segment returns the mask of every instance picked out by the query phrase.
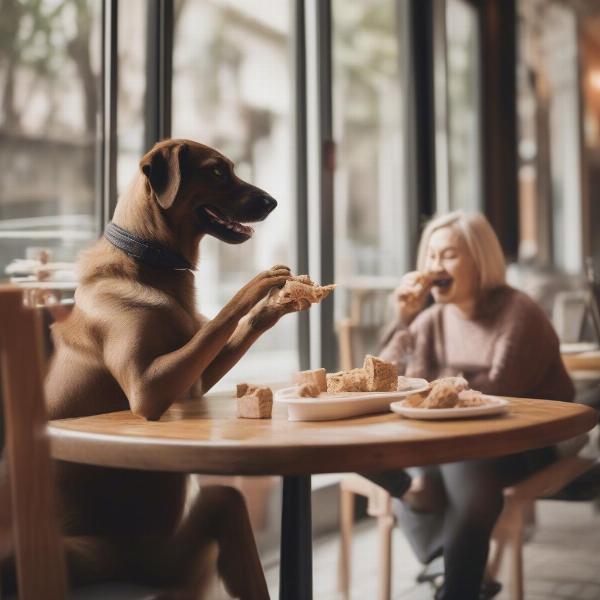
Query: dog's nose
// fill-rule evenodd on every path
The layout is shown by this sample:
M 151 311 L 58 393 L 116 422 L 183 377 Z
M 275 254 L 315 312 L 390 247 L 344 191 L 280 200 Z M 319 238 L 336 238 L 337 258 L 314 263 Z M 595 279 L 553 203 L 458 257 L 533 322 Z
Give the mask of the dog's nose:
M 269 195 L 265 195 L 260 198 L 260 200 L 269 214 L 272 210 L 274 210 L 277 205 L 277 201 Z

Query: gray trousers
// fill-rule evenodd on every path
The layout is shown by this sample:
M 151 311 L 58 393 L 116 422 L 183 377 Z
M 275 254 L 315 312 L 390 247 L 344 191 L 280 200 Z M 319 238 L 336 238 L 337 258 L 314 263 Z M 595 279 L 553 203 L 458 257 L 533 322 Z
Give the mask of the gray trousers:
M 428 490 L 439 509 L 432 513 L 417 512 L 412 510 L 398 499 L 401 495 L 393 491 L 406 488 L 406 471 L 396 474 L 403 486 L 385 484 L 391 477 L 390 473 L 367 476 L 395 496 L 395 511 L 402 530 L 419 560 L 426 563 L 443 553 L 445 569 L 444 587 L 437 599 L 444 600 L 478 600 L 488 554 L 491 533 L 503 506 L 503 489 L 513 484 L 553 461 L 555 457 L 554 449 L 544 449 L 495 459 L 465 461 L 408 470 L 410 476 L 423 475 Z

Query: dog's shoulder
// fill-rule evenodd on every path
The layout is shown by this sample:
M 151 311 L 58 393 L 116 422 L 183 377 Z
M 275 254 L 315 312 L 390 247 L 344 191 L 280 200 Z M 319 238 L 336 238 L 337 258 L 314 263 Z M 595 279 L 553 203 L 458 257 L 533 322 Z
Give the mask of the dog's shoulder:
M 97 338 L 104 339 L 114 331 L 118 331 L 120 337 L 127 338 L 127 332 L 136 339 L 143 333 L 151 338 L 164 337 L 168 331 L 193 331 L 189 318 L 172 296 L 159 289 L 126 279 L 106 279 L 83 286 L 77 290 L 75 300 L 80 325 L 87 326 L 97 332 Z

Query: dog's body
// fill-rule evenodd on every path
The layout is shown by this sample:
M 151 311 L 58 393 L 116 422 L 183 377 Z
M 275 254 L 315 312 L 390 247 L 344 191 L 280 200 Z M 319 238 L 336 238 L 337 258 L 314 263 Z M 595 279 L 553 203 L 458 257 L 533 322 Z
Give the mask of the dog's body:
M 205 392 L 240 358 L 260 334 L 293 308 L 268 302 L 273 288 L 281 287 L 290 276 L 289 269 L 279 266 L 258 275 L 239 291 L 214 319 L 206 322 L 196 313 L 193 272 L 147 265 L 129 256 L 103 238 L 81 258 L 75 307 L 68 319 L 52 328 L 56 349 L 46 387 L 50 419 L 65 418 L 129 409 L 146 419 L 158 419 L 173 402 L 184 399 L 199 381 Z M 243 531 L 231 532 L 236 543 L 247 548 L 227 550 L 226 530 L 236 519 L 226 518 L 221 530 L 215 533 L 216 513 L 228 503 L 205 494 L 191 511 L 195 523 L 181 523 L 185 496 L 185 478 L 180 474 L 125 471 L 59 463 L 58 468 L 63 525 L 66 535 L 91 541 L 91 554 L 101 547 L 119 548 L 118 554 L 105 553 L 109 564 L 117 556 L 143 549 L 145 565 L 154 564 L 160 554 L 160 570 L 169 573 L 168 560 L 190 561 L 181 551 L 182 538 L 197 549 L 196 537 L 203 534 L 220 542 L 221 554 L 229 552 L 234 561 L 247 561 L 248 567 L 241 577 L 251 577 L 258 560 L 248 522 L 236 522 Z M 136 237 L 156 243 L 196 265 L 199 240 L 208 233 L 230 243 L 239 243 L 251 236 L 251 229 L 238 223 L 264 219 L 276 203 L 267 194 L 234 177 L 231 163 L 214 150 L 186 140 L 172 140 L 159 144 L 141 160 L 141 172 L 117 205 L 113 222 Z M 265 581 L 245 582 L 241 595 L 248 598 L 266 597 Z M 116 569 L 114 564 L 100 565 L 99 552 L 94 557 L 94 575 L 101 577 Z M 230 510 L 239 512 L 239 500 L 229 495 Z M 182 575 L 183 565 L 172 565 L 173 577 Z M 222 575 L 227 579 L 227 564 L 221 564 Z M 239 556 L 249 548 L 251 557 Z

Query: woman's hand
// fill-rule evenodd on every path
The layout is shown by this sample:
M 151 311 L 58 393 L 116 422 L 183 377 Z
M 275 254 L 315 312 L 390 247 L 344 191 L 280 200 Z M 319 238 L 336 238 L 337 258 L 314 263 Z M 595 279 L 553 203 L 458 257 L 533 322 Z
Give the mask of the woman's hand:
M 275 325 L 282 316 L 289 313 L 307 309 L 312 304 L 306 299 L 301 299 L 293 302 L 279 303 L 276 298 L 280 290 L 277 288 L 273 288 L 267 297 L 257 304 L 248 314 L 249 324 L 252 329 L 261 333 L 269 329 Z
M 403 276 L 399 285 L 394 292 L 394 298 L 399 319 L 405 325 L 409 325 L 417 315 L 424 308 L 426 300 L 432 286 L 432 279 L 427 275 L 417 271 L 412 271 Z

